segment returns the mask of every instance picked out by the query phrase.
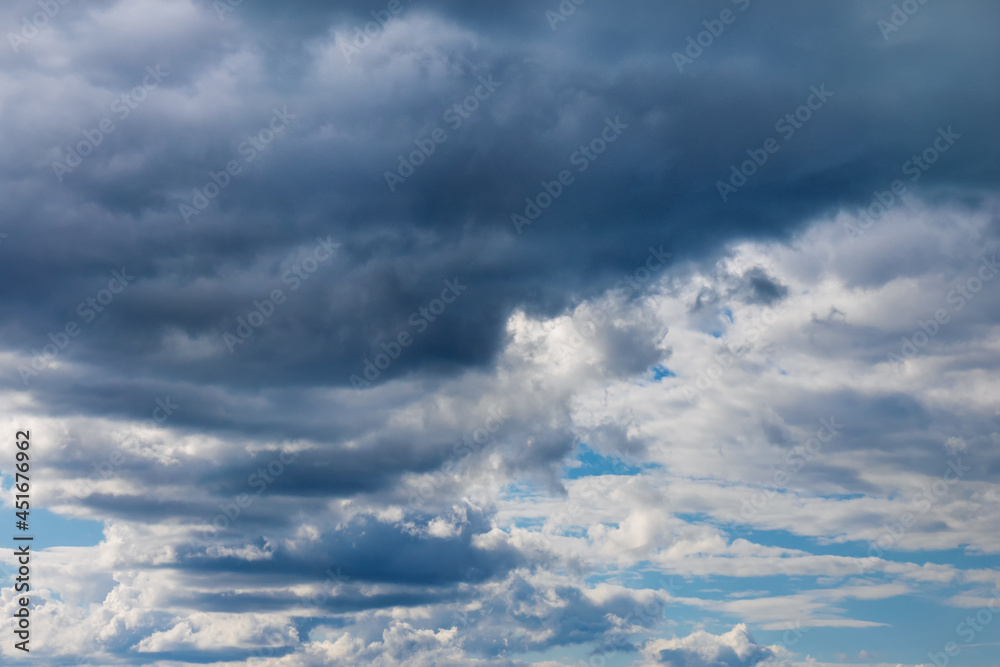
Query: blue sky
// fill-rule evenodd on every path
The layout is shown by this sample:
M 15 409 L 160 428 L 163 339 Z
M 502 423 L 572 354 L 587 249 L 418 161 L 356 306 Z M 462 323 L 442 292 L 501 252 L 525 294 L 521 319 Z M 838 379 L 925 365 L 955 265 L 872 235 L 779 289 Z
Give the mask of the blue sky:
M 6 43 L 0 50 L 0 277 L 0 399 L 8 432 L 32 431 L 33 663 L 98 665 L 316 667 L 326 665 L 536 667 L 766 667 L 1000 667 L 1000 413 L 997 409 L 1000 217 L 998 5 L 987 0 L 766 3 L 761 0 L 372 1 L 100 0 L 84 3 L 14 0 L 0 9 Z M 0 456 L 0 509 L 14 522 L 13 455 Z M 0 615 L 13 619 L 12 549 L 0 556 Z M 19 665 L 25 657 L 5 639 L 0 662 Z

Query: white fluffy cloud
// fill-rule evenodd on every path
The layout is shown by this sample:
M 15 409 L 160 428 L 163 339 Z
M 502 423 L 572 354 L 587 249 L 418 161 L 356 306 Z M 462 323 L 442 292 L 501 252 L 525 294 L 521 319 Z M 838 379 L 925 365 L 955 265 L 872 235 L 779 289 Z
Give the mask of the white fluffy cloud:
M 739 624 L 730 631 L 721 635 L 713 635 L 704 631 L 697 631 L 683 638 L 667 640 L 663 639 L 652 641 L 643 650 L 649 665 L 666 665 L 670 667 L 752 667 L 781 654 L 782 648 L 764 646 L 757 643 L 744 624 Z

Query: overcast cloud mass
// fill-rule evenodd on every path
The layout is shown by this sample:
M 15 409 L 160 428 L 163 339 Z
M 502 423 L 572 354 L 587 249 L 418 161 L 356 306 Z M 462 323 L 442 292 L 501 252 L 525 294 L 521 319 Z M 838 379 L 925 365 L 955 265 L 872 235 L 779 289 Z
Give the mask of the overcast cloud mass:
M 367 665 L 553 667 L 1000 666 L 1000 128 L 1000 5 L 989 0 L 774 1 L 442 0 L 13 0 L 0 7 L 0 410 L 7 434 L 1 458 L 1 664 L 306 667 Z M 16 648 L 15 464 L 15 432 L 31 430 L 31 653 Z

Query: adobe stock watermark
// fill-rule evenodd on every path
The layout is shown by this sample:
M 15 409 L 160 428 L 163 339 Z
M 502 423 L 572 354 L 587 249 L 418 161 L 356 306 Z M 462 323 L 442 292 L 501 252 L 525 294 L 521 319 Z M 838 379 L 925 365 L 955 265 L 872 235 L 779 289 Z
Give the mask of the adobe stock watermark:
M 794 646 L 797 645 L 802 638 L 810 629 L 808 626 L 803 627 L 801 616 L 794 621 L 784 623 L 785 631 L 782 635 L 778 645 L 787 652 Z M 773 656 L 758 663 L 756 667 L 791 667 L 799 662 L 794 661 L 787 657 Z
M 899 353 L 890 353 L 886 360 L 891 363 L 894 370 L 898 372 L 904 368 L 906 361 L 915 357 L 940 331 L 943 326 L 951 321 L 952 314 L 945 308 L 939 308 L 926 321 L 917 319 L 918 328 L 911 335 L 902 337 Z M 972 276 L 959 283 L 946 294 L 946 301 L 952 308 L 952 313 L 959 313 L 1000 271 L 1000 264 L 998 266 L 995 253 L 991 259 L 981 257 L 981 265 Z
M 833 440 L 845 426 L 838 423 L 833 415 L 829 419 L 821 418 L 819 427 L 813 436 L 789 451 L 784 457 L 781 465 L 774 467 L 771 481 L 742 501 L 738 508 L 739 519 L 733 515 L 726 517 L 731 528 L 738 523 L 748 523 L 776 496 L 780 494 L 790 480 L 810 461 L 822 451 L 823 446 Z
M 125 463 L 125 456 L 121 450 L 134 444 L 140 439 L 133 433 L 128 436 L 117 449 L 110 454 L 105 460 L 98 463 L 93 463 L 94 472 L 79 484 L 76 491 L 70 491 L 70 495 L 79 500 L 86 498 L 96 489 L 97 485 L 112 478 L 116 469 Z M 156 428 L 168 420 L 181 406 L 172 402 L 170 396 L 155 400 L 155 406 L 151 412 L 151 417 L 145 419 L 140 423 L 147 428 Z
M 926 4 L 928 0 L 905 0 L 901 3 L 892 5 L 892 12 L 887 19 L 879 19 L 877 25 L 885 41 L 888 41 L 890 35 L 894 32 L 899 31 L 922 6 Z
M 72 0 L 35 0 L 41 10 L 30 15 L 23 15 L 20 20 L 21 28 L 17 33 L 9 32 L 7 36 L 14 53 L 18 53 L 21 48 L 36 36 L 43 29 L 49 25 L 50 20 L 60 12 L 62 7 L 68 4 Z
M 738 168 L 736 164 L 731 165 L 731 174 L 727 181 L 718 180 L 716 186 L 723 202 L 727 202 L 730 195 L 734 194 L 767 163 L 771 155 L 779 152 L 782 143 L 778 139 L 771 137 L 764 141 L 761 148 L 749 148 L 746 152 L 750 159 L 743 161 Z M 819 89 L 815 85 L 810 87 L 810 94 L 804 103 L 791 112 L 785 114 L 777 120 L 774 126 L 775 131 L 781 134 L 782 140 L 787 141 L 813 117 L 814 112 L 821 110 L 834 94 L 826 89 L 824 84 L 820 84 Z
M 433 155 L 439 145 L 445 143 L 449 138 L 447 132 L 438 125 L 425 136 L 414 141 L 415 149 L 406 154 L 398 154 L 398 164 L 395 171 L 385 170 L 384 176 L 390 191 L 395 192 L 398 185 L 402 184 Z M 485 101 L 489 100 L 501 85 L 491 74 L 486 77 L 478 76 L 478 83 L 466 97 L 447 108 L 442 115 L 442 119 L 453 131 L 457 131 Z
M 257 491 L 251 494 L 244 492 L 234 495 L 229 502 L 221 502 L 217 505 L 221 511 L 213 519 L 211 523 L 211 529 L 201 532 L 200 536 L 195 532 L 191 540 L 191 544 L 207 548 L 212 545 L 214 536 L 235 524 L 246 509 L 252 505 L 256 498 L 264 494 L 271 484 L 283 475 L 287 468 L 298 460 L 300 452 L 282 451 L 264 466 L 259 468 L 247 477 L 246 485 Z
M 586 3 L 587 0 L 562 0 L 554 10 L 547 10 L 545 16 L 552 31 L 556 31 L 560 24 L 566 22 L 575 12 L 578 7 Z
M 511 416 L 505 412 L 504 406 L 491 408 L 482 425 L 460 439 L 453 445 L 453 453 L 461 458 L 451 458 L 439 469 L 418 483 L 416 490 L 411 493 L 408 503 L 409 509 L 416 510 L 420 508 L 427 502 L 445 485 L 453 474 L 461 471 L 472 455 L 481 451 L 492 439 Z
M 18 371 L 22 381 L 27 388 L 30 378 L 37 377 L 43 371 L 49 368 L 68 347 L 73 339 L 80 335 L 83 329 L 75 319 L 69 319 L 62 328 L 48 334 L 49 343 L 44 344 L 42 348 L 32 350 L 33 355 L 28 365 L 18 364 Z M 102 289 L 80 302 L 75 310 L 85 324 L 90 324 L 112 303 L 116 296 L 124 291 L 136 277 L 127 273 L 124 266 L 119 270 L 112 270 L 107 288 Z
M 106 116 L 98 122 L 94 129 L 81 131 L 84 138 L 75 145 L 66 145 L 66 152 L 62 162 L 53 160 L 51 167 L 58 181 L 63 182 L 64 175 L 71 173 L 80 166 L 85 158 L 94 152 L 107 136 L 113 133 L 116 127 L 112 116 Z M 160 65 L 145 67 L 146 74 L 139 85 L 114 100 L 109 108 L 111 112 L 117 114 L 119 122 L 124 121 L 149 95 L 153 91 L 157 89 L 170 72 L 162 71 Z
M 351 59 L 384 34 L 387 25 L 404 10 L 403 0 L 389 0 L 384 10 L 371 10 L 372 20 L 354 28 L 351 41 L 339 35 L 337 41 L 347 63 L 351 64 Z M 406 0 L 407 4 L 413 0 Z
M 892 182 L 887 190 L 873 192 L 872 202 L 866 207 L 858 208 L 857 217 L 861 219 L 856 225 L 846 221 L 843 228 L 851 244 L 859 238 L 899 202 L 905 203 L 904 196 L 907 192 L 907 185 L 901 180 L 897 179 Z M 952 131 L 952 125 L 947 128 L 937 128 L 937 135 L 927 147 L 919 154 L 914 155 L 900 166 L 902 173 L 910 177 L 910 182 L 917 182 L 962 136 Z
M 759 316 L 751 317 L 740 327 L 741 343 L 734 349 L 732 345 L 726 344 L 724 350 L 712 356 L 712 361 L 707 368 L 699 372 L 693 384 L 686 384 L 682 389 L 686 398 L 692 402 L 717 383 L 729 369 L 733 367 L 739 359 L 750 352 L 754 343 L 778 320 L 778 311 L 767 306 Z
M 415 329 L 415 334 L 411 334 L 409 330 L 401 330 L 393 341 L 378 343 L 381 352 L 375 354 L 373 359 L 365 358 L 361 375 L 353 374 L 348 379 L 356 390 L 370 387 L 393 362 L 401 356 L 404 350 L 414 343 L 414 336 L 424 333 L 434 321 L 444 313 L 448 306 L 456 301 L 458 297 L 467 290 L 469 286 L 460 284 L 459 277 L 442 281 L 444 286 L 438 298 L 432 300 L 425 306 L 414 311 L 407 320 L 410 326 Z
M 703 20 L 702 25 L 707 29 L 692 36 L 688 36 L 687 45 L 683 53 L 677 51 L 673 52 L 672 57 L 679 73 L 683 73 L 684 67 L 692 63 L 703 54 L 704 50 L 712 46 L 725 30 L 726 26 L 731 25 L 735 22 L 738 16 L 732 9 L 722 9 L 717 19 Z M 752 0 L 731 0 L 741 12 L 749 8 Z
M 252 337 L 257 329 L 263 326 L 274 314 L 279 306 L 284 304 L 287 298 L 283 289 L 274 288 L 261 300 L 252 300 L 253 309 L 245 316 L 238 316 L 234 334 L 227 331 L 222 334 L 223 342 L 231 354 L 235 352 L 237 346 L 244 343 Z M 329 237 L 326 239 L 318 238 L 312 252 L 294 263 L 282 276 L 282 284 L 290 285 L 289 292 L 296 292 L 318 269 L 320 265 L 331 258 L 340 244 L 333 243 Z
M 339 566 L 332 566 L 325 571 L 326 578 L 324 583 L 328 585 L 329 589 L 310 595 L 298 603 L 298 607 L 320 607 L 322 603 L 336 595 L 351 578 L 349 575 L 343 574 Z M 287 647 L 293 641 L 289 633 L 276 630 L 272 630 L 261 636 L 265 643 L 252 650 L 248 657 L 262 660 L 266 660 L 280 657 L 276 649 Z
M 623 276 L 613 287 L 613 292 L 619 292 L 622 298 L 628 298 L 631 294 L 639 292 L 642 288 L 643 284 L 650 280 L 656 272 L 666 266 L 674 254 L 664 252 L 662 244 L 658 248 L 650 246 L 648 255 L 644 263 Z M 597 306 L 588 309 L 585 321 L 579 322 L 576 317 L 571 320 L 572 334 L 568 341 L 563 346 L 563 351 L 578 351 L 586 345 L 588 339 L 593 339 L 601 328 L 611 321 L 611 315 L 617 311 L 620 301 L 615 300 L 610 313 Z
M 992 593 L 992 597 L 987 604 L 978 610 L 975 616 L 968 616 L 956 626 L 955 632 L 964 643 L 965 647 L 971 646 L 974 640 L 992 621 L 996 613 L 1000 608 L 1000 589 L 995 589 Z M 961 652 L 962 646 L 951 640 L 943 647 L 943 651 L 927 654 L 931 661 L 938 667 L 947 667 L 951 658 L 957 657 Z
M 237 147 L 237 153 L 243 158 L 242 163 L 236 159 L 228 161 L 223 169 L 216 172 L 210 171 L 208 180 L 200 187 L 194 187 L 191 203 L 182 202 L 178 209 L 185 222 L 189 224 L 193 216 L 200 215 L 221 192 L 231 184 L 233 178 L 242 173 L 244 164 L 250 164 L 278 137 L 297 116 L 289 112 L 285 106 L 281 110 L 273 109 L 271 118 L 266 126 L 246 137 Z
M 563 194 L 566 188 L 576 181 L 570 170 L 561 170 L 553 181 L 541 181 L 541 191 L 534 197 L 525 197 L 526 204 L 523 214 L 515 213 L 511 214 L 511 220 L 517 233 L 521 235 L 523 227 L 530 225 Z M 629 126 L 620 120 L 620 115 L 613 120 L 609 117 L 605 119 L 605 125 L 598 136 L 571 153 L 568 160 L 571 165 L 576 167 L 578 173 L 584 173 L 608 149 L 609 145 L 615 142 Z
M 676 582 L 673 576 L 666 578 L 661 575 L 658 583 L 660 591 L 667 595 L 658 595 L 643 603 L 638 603 L 623 617 L 619 628 L 614 631 L 607 641 L 595 647 L 586 660 L 580 659 L 576 664 L 580 667 L 605 667 L 609 660 L 627 650 L 630 643 L 630 635 L 624 631 L 620 627 L 632 627 L 637 624 L 645 628 L 650 628 L 663 619 L 671 598 L 676 596 L 682 589 L 682 585 Z M 585 627 L 587 622 L 575 615 L 568 620 L 575 621 L 575 627 Z
M 568 507 L 554 515 L 547 516 L 541 530 L 537 533 L 549 548 L 553 547 L 554 540 L 558 537 L 562 537 L 561 532 L 563 528 L 578 526 L 579 518 L 585 510 L 590 510 L 606 502 L 608 493 L 614 489 L 623 476 L 635 475 L 635 470 L 641 467 L 641 462 L 631 456 L 623 454 L 616 454 L 609 468 L 600 475 L 586 477 L 575 481 L 567 500 Z
M 936 481 L 927 488 L 923 488 L 920 494 L 914 498 L 910 504 L 911 509 L 900 514 L 895 523 L 883 523 L 883 530 L 879 537 L 869 543 L 866 559 L 855 559 L 855 563 L 860 575 L 864 573 L 876 558 L 881 558 L 885 551 L 895 546 L 908 530 L 916 524 L 918 515 L 926 514 L 943 498 L 950 492 L 952 486 L 959 482 L 972 467 L 963 465 L 960 457 L 949 461 L 941 479 Z
M 652 278 L 653 274 L 667 265 L 674 253 L 665 252 L 662 244 L 657 247 L 652 246 L 648 247 L 648 254 L 644 262 L 625 275 L 613 285 L 613 290 L 621 293 L 622 298 L 627 298 L 634 293 L 638 293 L 645 282 Z

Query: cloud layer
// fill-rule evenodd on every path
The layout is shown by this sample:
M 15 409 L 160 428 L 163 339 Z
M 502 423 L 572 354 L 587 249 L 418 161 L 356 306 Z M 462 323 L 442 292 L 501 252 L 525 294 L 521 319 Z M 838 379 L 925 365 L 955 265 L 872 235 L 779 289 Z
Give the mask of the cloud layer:
M 988 609 L 999 584 L 997 410 L 998 227 L 995 5 L 985 2 L 926 3 L 900 17 L 891 3 L 844 2 L 830 7 L 779 7 L 743 0 L 720 3 L 510 3 L 490 8 L 442 0 L 282 4 L 114 0 L 83 5 L 16 2 L 0 11 L 10 47 L 0 53 L 0 115 L 7 149 L 0 159 L 0 274 L 8 288 L 0 304 L 0 392 L 8 425 L 33 430 L 34 502 L 59 516 L 105 522 L 100 544 L 49 547 L 37 554 L 36 653 L 53 665 L 80 656 L 96 664 L 338 665 L 755 665 L 786 658 L 801 664 L 919 664 L 960 638 L 970 665 L 985 664 L 995 628 L 957 629 L 968 609 Z M 3 460 L 4 503 L 12 503 L 10 463 Z M 0 594 L 8 618 L 18 603 L 10 586 Z

